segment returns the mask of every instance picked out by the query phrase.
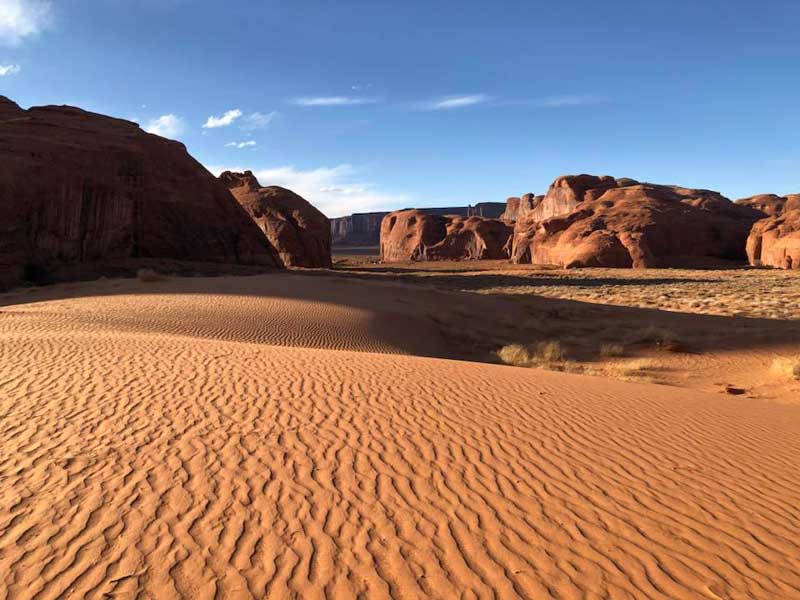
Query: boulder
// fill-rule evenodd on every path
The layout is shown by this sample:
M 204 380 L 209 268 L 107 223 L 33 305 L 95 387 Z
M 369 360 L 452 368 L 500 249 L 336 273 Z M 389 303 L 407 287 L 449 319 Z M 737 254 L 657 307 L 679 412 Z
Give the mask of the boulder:
M 471 216 L 428 214 L 420 210 L 410 209 L 387 214 L 382 220 L 380 244 L 382 261 L 388 262 L 451 260 L 501 259 L 508 258 L 508 244 L 513 228 L 502 220 Z
M 760 220 L 753 226 L 747 241 L 746 247 L 748 259 L 751 265 L 758 266 L 768 266 L 786 269 L 800 269 L 800 208 L 785 209 L 779 214 Z M 793 197 L 800 200 L 800 194 Z
M 716 192 L 661 185 L 639 183 L 634 180 L 581 175 L 559 177 L 541 200 L 534 200 L 526 212 L 521 209 L 515 228 L 512 255 L 513 262 L 554 265 L 565 267 L 632 267 L 636 268 L 705 265 L 715 259 L 744 260 L 746 240 L 751 227 L 763 214 L 752 208 L 733 203 Z
M 0 95 L 0 278 L 9 284 L 19 280 L 29 270 L 52 271 L 66 265 L 86 265 L 103 261 L 161 258 L 195 261 L 281 266 L 280 260 L 267 240 L 223 185 L 187 153 L 183 144 L 144 132 L 137 124 L 67 106 L 36 107 L 25 110 Z
M 220 179 L 261 229 L 278 252 L 284 263 L 288 266 L 312 268 L 330 268 L 332 264 L 331 253 L 331 225 L 328 218 L 302 197 L 287 189 L 276 186 L 262 187 L 251 171 L 236 173 L 226 171 L 220 175 Z

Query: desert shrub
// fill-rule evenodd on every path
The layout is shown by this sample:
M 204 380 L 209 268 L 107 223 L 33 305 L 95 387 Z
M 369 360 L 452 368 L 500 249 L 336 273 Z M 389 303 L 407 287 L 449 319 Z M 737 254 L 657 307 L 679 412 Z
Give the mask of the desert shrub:
M 24 264 L 23 269 L 23 276 L 26 281 L 35 285 L 52 285 L 55 281 L 53 275 L 47 266 L 42 263 L 34 261 L 31 261 Z
M 600 354 L 602 357 L 609 358 L 623 357 L 626 354 L 624 346 L 621 344 L 611 343 L 601 345 L 600 350 Z
M 680 352 L 685 350 L 686 346 L 676 333 L 668 329 L 651 325 L 633 333 L 629 338 L 629 342 L 633 344 L 646 344 L 651 345 L 658 349 L 673 352 Z
M 512 365 L 519 366 L 550 366 L 566 362 L 566 353 L 561 343 L 557 340 L 550 341 L 540 342 L 532 346 L 526 346 L 519 344 L 511 344 L 503 347 L 497 353 L 502 362 Z
M 566 358 L 566 353 L 561 343 L 557 340 L 551 340 L 549 341 L 541 342 L 536 345 L 535 356 L 539 360 L 550 363 L 557 362 L 563 362 Z
M 511 344 L 501 348 L 497 353 L 501 361 L 507 364 L 517 366 L 530 366 L 532 359 L 530 352 L 525 346 L 518 344 Z
M 772 371 L 779 376 L 797 380 L 800 380 L 800 357 L 796 358 L 779 358 L 774 360 L 772 367 Z
M 139 269 L 137 272 L 137 277 L 140 282 L 146 283 L 162 281 L 166 278 L 151 269 Z

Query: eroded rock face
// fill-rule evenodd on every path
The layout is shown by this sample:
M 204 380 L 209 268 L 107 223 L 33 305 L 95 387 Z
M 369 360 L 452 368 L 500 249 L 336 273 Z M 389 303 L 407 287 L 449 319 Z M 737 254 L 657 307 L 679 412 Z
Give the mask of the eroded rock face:
M 791 203 L 792 208 L 784 210 L 779 214 L 760 220 L 753 226 L 747 241 L 747 253 L 750 264 L 757 266 L 768 266 L 785 269 L 800 269 L 800 207 L 794 209 L 795 203 Z M 795 199 L 800 200 L 800 195 L 794 195 Z
M 380 227 L 382 219 L 389 212 L 360 213 L 355 213 L 351 215 L 331 219 L 332 244 L 342 246 L 378 246 L 380 241 Z
M 21 278 L 29 264 L 45 270 L 67 265 L 84 264 L 117 259 L 154 258 L 280 266 L 280 261 L 270 244 L 228 192 L 206 169 L 191 157 L 181 143 L 143 132 L 137 124 L 65 106 L 45 106 L 24 110 L 5 97 L 0 97 L 0 277 L 9 283 Z
M 499 218 L 508 222 L 515 222 L 520 216 L 520 214 L 524 215 L 531 211 L 533 207 L 537 202 L 537 197 L 540 201 L 543 197 L 528 193 L 520 197 L 509 197 L 506 202 L 506 206 L 504 211 Z
M 261 229 L 278 252 L 283 262 L 288 266 L 312 268 L 331 268 L 331 226 L 328 218 L 302 197 L 287 189 L 276 186 L 262 187 L 252 172 L 236 173 L 226 171 L 220 175 L 220 179 Z
M 779 216 L 786 210 L 796 210 L 800 209 L 800 194 L 781 196 L 773 194 L 762 194 L 737 200 L 737 204 L 753 208 L 762 212 L 767 216 Z
M 481 217 L 464 217 L 456 215 L 445 215 L 427 214 L 419 210 L 411 209 L 390 213 L 384 217 L 381 227 L 381 258 L 385 262 L 452 260 L 500 259 L 509 257 L 509 241 L 513 230 L 510 225 L 498 219 L 489 219 Z
M 641 184 L 633 180 L 582 175 L 559 177 L 541 200 L 534 200 L 525 215 L 522 210 L 516 224 L 512 252 L 513 262 L 555 265 L 566 267 L 652 267 L 689 266 L 713 259 L 744 260 L 746 240 L 751 227 L 763 214 L 757 210 L 733 203 L 716 192 L 650 184 Z

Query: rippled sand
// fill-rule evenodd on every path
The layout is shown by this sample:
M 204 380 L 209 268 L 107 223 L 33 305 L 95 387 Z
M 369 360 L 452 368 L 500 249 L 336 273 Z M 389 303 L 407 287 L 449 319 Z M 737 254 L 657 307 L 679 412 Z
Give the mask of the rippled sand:
M 389 284 L 277 275 L 142 284 L 136 281 L 78 284 L 43 297 L 8 296 L 0 317 L 0 598 L 741 598 L 800 598 L 800 408 L 668 387 L 444 359 L 450 350 L 424 313 L 437 299 L 420 290 L 410 304 Z

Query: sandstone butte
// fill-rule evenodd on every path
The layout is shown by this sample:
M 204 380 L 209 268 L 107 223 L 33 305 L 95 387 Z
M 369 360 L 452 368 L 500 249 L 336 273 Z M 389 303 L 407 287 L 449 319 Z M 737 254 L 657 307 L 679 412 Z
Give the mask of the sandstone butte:
M 287 266 L 314 268 L 328 268 L 332 267 L 331 250 L 331 225 L 329 219 L 321 212 L 299 195 L 285 188 L 274 186 L 262 187 L 251 171 L 240 173 L 227 171 L 221 174 L 220 179 L 265 234 Z
M 17 283 L 32 271 L 54 272 L 66 265 L 86 265 L 118 259 L 173 259 L 183 261 L 232 263 L 281 267 L 280 259 L 262 233 L 221 183 L 190 155 L 181 143 L 144 132 L 134 123 L 66 106 L 47 106 L 24 109 L 0 95 L 0 250 L 0 285 Z
M 768 266 L 786 269 L 800 269 L 800 193 L 783 197 L 771 193 L 738 200 L 737 204 L 754 207 L 769 215 L 754 225 L 747 240 L 746 250 L 750 264 L 756 266 Z
M 465 217 L 454 215 L 444 215 L 428 214 L 419 210 L 411 209 L 389 213 L 382 219 L 380 240 L 381 258 L 384 262 L 451 260 L 497 259 L 508 258 L 512 231 L 512 226 L 501 220 L 475 216 Z
M 558 177 L 544 196 L 531 197 L 527 202 L 521 202 L 517 213 L 511 257 L 513 262 L 555 265 L 563 267 L 648 267 L 699 266 L 718 259 L 744 260 L 746 240 L 753 224 L 765 215 L 760 210 L 732 202 L 717 192 L 638 182 L 631 179 L 617 179 L 607 176 L 576 175 Z

